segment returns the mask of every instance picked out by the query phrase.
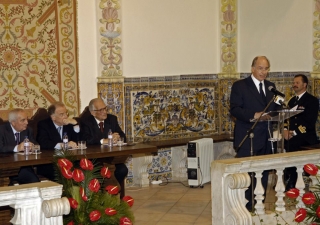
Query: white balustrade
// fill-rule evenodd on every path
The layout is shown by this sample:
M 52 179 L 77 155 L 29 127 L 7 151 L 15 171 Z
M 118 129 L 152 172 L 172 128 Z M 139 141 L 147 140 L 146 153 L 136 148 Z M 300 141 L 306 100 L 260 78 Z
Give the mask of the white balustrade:
M 29 184 L 13 186 L 4 187 L 0 187 L 0 206 L 9 206 L 15 209 L 15 213 L 13 217 L 10 222 L 14 225 L 63 225 L 63 221 L 62 214 L 69 214 L 70 210 L 70 206 L 68 200 L 65 198 L 61 198 L 62 192 L 62 185 L 53 182 L 47 181 L 49 182 L 41 182 Z
M 263 225 L 272 224 L 293 224 L 295 212 L 290 211 L 286 211 L 284 198 L 285 196 L 285 187 L 283 181 L 283 170 L 287 167 L 297 167 L 298 179 L 295 187 L 300 190 L 300 195 L 297 199 L 298 202 L 296 208 L 304 207 L 301 196 L 304 192 L 305 185 L 302 174 L 304 165 L 310 163 L 318 165 L 320 162 L 320 150 L 311 150 L 307 151 L 303 151 L 252 157 L 227 159 L 223 160 L 216 160 L 211 163 L 211 179 L 212 213 L 212 225 L 241 225 L 260 224 L 260 220 L 263 220 Z M 276 170 L 277 180 L 275 190 L 277 199 L 275 203 L 275 212 L 266 213 L 263 201 L 264 199 L 264 189 L 261 183 L 262 173 L 265 170 Z M 247 202 L 244 196 L 245 190 L 249 187 L 251 180 L 248 172 L 254 172 L 257 183 L 254 191 L 256 203 L 255 208 L 255 215 L 251 215 L 245 206 Z M 281 218 L 277 221 L 275 218 L 277 212 L 281 212 Z M 313 182 L 316 182 L 313 178 Z
M 150 182 L 149 179 L 149 175 L 147 171 L 148 164 L 149 165 L 152 161 L 153 157 L 152 155 L 138 154 L 134 154 L 132 157 L 133 175 L 133 179 L 134 183 L 142 187 L 144 187 L 149 186 Z

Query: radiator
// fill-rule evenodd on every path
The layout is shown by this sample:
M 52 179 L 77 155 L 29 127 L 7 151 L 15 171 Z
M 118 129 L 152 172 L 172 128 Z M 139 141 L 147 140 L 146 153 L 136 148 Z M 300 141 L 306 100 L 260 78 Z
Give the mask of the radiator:
M 187 155 L 187 159 L 188 167 L 187 165 L 188 175 L 188 183 L 190 187 L 197 186 L 201 186 L 206 183 L 211 181 L 210 168 L 211 163 L 214 159 L 213 140 L 212 138 L 203 138 L 201 139 L 192 141 L 188 143 Z

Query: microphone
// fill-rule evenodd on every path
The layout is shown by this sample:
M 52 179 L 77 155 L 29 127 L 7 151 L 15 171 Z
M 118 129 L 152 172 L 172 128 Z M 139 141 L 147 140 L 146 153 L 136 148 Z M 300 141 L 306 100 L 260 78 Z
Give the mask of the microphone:
M 285 97 L 285 95 L 277 90 L 272 86 L 270 86 L 269 85 L 268 90 L 272 92 L 276 95 L 279 96 L 277 95 L 284 97 Z
M 286 109 L 286 104 L 284 102 L 284 98 L 280 96 L 276 96 L 276 99 L 275 97 L 274 101 L 276 104 L 284 106 Z

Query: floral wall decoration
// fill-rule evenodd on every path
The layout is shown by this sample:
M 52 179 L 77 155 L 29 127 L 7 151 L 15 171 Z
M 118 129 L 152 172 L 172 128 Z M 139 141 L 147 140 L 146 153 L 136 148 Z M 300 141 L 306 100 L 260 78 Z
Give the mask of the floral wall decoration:
M 2 0 L 0 6 L 0 104 L 0 118 L 7 119 L 7 111 L 16 108 L 24 108 L 30 117 L 39 107 L 47 108 L 52 102 L 61 101 L 65 103 L 70 115 L 77 115 L 79 110 L 78 70 L 77 53 L 76 20 L 76 1 L 54 0 Z
M 101 46 L 100 49 L 101 54 L 100 57 L 100 61 L 103 66 L 101 73 L 101 76 L 111 77 L 116 76 L 122 76 L 122 72 L 121 65 L 122 61 L 121 37 L 120 39 L 121 31 L 119 15 L 121 11 L 120 10 L 120 5 L 119 0 L 101 0 L 99 6 L 101 10 L 101 17 L 102 17 L 99 21 L 102 26 L 100 26 L 99 31 L 101 36 L 100 41 Z

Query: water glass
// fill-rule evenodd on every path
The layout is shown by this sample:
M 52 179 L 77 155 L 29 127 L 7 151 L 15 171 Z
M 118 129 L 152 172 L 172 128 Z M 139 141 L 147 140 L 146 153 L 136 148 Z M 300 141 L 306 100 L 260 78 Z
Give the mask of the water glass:
M 81 149 L 86 149 L 86 141 L 78 141 L 78 148 Z
M 40 145 L 33 145 L 32 152 L 34 154 L 39 154 L 40 152 Z
M 122 146 L 124 145 L 124 137 L 120 137 L 117 143 L 117 145 L 121 147 Z

